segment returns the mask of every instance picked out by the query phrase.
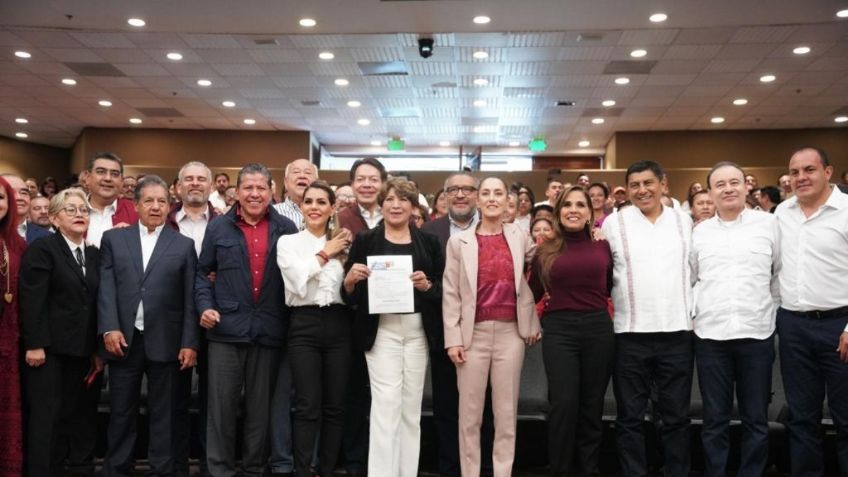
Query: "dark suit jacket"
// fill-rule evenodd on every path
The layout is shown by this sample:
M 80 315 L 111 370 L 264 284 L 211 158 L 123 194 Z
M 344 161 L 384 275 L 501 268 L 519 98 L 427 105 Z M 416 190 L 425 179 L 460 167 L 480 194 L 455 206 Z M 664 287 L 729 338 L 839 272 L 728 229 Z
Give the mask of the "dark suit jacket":
M 31 244 L 37 239 L 51 235 L 51 232 L 46 228 L 34 223 L 30 221 L 27 221 L 26 230 L 26 235 L 25 239 L 27 244 Z
M 166 226 L 162 229 L 145 271 L 143 264 L 139 222 L 128 227 L 110 230 L 104 233 L 101 245 L 100 287 L 98 297 L 98 335 L 117 330 L 122 332 L 128 344 L 132 344 L 135 333 L 134 324 L 139 302 L 143 300 L 144 314 L 145 353 L 148 359 L 159 362 L 176 362 L 180 348 L 198 349 L 199 317 L 194 305 L 193 288 L 197 259 L 193 241 Z M 107 358 L 116 359 L 112 354 L 104 353 Z
M 444 257 L 440 250 L 437 239 L 431 234 L 423 233 L 413 226 L 409 226 L 413 247 L 413 269 L 423 271 L 433 284 L 426 292 L 414 291 L 418 311 L 422 314 L 423 325 L 430 349 L 443 349 L 444 338 L 441 309 L 442 303 L 442 278 L 444 270 Z M 370 350 L 373 346 L 378 331 L 379 315 L 369 315 L 368 290 L 368 281 L 364 280 L 357 283 L 352 293 L 348 295 L 342 285 L 342 297 L 346 303 L 353 306 L 355 311 L 353 335 L 355 348 L 362 351 Z M 381 223 L 373 229 L 367 230 L 356 237 L 351 247 L 349 257 L 345 265 L 346 272 L 356 263 L 367 263 L 367 256 L 385 254 L 382 245 L 386 227 Z
M 85 276 L 61 233 L 57 232 L 34 243 L 27 248 L 22 260 L 19 285 L 22 336 L 24 349 L 46 348 L 52 354 L 82 357 L 91 355 L 95 350 L 97 330 L 97 294 L 99 279 L 99 250 L 92 246 L 85 247 Z
M 434 235 L 438 238 L 441 248 L 443 256 L 445 255 L 447 242 L 450 237 L 450 224 L 449 217 L 446 215 L 424 224 L 422 228 L 423 231 Z

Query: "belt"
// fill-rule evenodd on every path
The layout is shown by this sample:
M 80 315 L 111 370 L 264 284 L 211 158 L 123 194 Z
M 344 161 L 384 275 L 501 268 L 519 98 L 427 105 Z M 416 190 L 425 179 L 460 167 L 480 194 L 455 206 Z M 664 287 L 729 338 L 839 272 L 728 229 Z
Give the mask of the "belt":
M 805 317 L 811 319 L 824 319 L 844 316 L 848 315 L 848 306 L 845 306 L 828 310 L 795 311 L 793 310 L 785 310 L 797 316 Z

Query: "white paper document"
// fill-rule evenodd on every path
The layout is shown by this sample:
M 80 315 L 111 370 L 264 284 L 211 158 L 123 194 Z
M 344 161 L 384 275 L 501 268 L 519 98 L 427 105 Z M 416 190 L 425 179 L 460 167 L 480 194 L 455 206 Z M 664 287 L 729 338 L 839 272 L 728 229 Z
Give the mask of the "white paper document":
M 413 284 L 410 277 L 413 272 L 412 255 L 384 255 L 382 256 L 367 256 L 367 265 L 371 273 L 368 279 L 369 314 L 398 313 L 414 313 L 414 299 Z

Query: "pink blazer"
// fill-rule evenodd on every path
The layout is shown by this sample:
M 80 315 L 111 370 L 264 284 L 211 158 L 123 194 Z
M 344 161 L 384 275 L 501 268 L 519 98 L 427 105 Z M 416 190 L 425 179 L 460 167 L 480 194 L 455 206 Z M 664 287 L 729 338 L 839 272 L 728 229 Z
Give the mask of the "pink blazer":
M 445 268 L 442 285 L 443 289 L 442 301 L 445 342 L 445 348 L 457 346 L 470 347 L 474 328 L 477 296 L 478 256 L 478 243 L 475 235 L 476 230 L 472 228 L 451 237 L 447 243 Z M 517 305 L 517 322 L 519 335 L 523 338 L 535 335 L 541 330 L 532 293 L 525 278 L 525 264 L 529 264 L 535 251 L 535 242 L 516 224 L 505 223 L 502 228 L 513 259 Z

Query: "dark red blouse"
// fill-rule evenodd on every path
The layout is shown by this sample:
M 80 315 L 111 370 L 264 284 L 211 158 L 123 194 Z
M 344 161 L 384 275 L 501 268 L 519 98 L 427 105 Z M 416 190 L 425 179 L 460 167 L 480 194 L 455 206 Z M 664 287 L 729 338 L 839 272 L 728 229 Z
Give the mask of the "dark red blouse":
M 557 310 L 572 311 L 594 311 L 606 309 L 612 282 L 612 259 L 609 244 L 606 240 L 594 241 L 583 232 L 565 233 L 566 250 L 554 260 L 550 273 L 550 299 L 545 310 L 545 315 Z M 530 285 L 537 302 L 545 293 L 540 274 L 539 262 L 534 260 L 530 280 Z
M 509 247 L 503 233 L 495 235 L 476 235 L 478 246 L 478 266 L 477 299 L 475 322 L 489 321 L 493 320 L 502 321 L 516 321 L 516 290 L 513 261 Z

